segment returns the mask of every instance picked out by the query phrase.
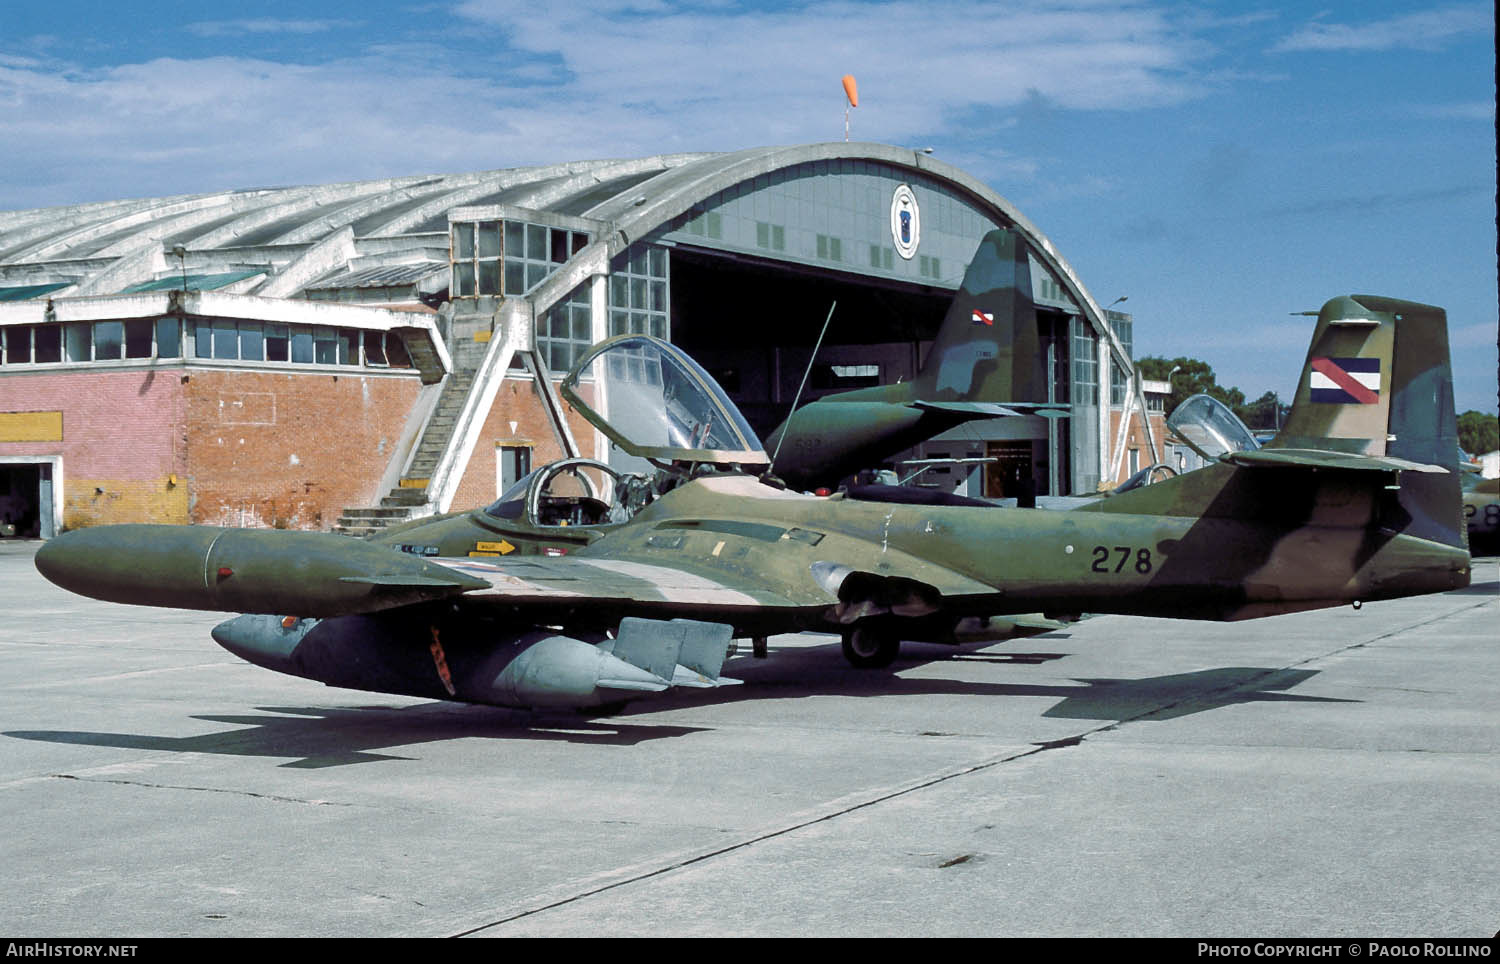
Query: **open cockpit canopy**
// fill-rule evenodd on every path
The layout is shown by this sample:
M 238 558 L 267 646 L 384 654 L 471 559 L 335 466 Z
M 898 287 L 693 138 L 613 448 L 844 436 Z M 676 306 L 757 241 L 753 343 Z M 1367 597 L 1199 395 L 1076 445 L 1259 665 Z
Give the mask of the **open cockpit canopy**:
M 602 342 L 586 353 L 561 383 L 560 393 L 596 427 L 629 454 L 665 462 L 712 463 L 753 468 L 770 462 L 758 437 L 716 381 L 680 348 L 655 337 L 625 334 Z
M 1206 394 L 1197 394 L 1183 401 L 1166 421 L 1169 430 L 1205 459 L 1214 460 L 1223 455 L 1260 449 L 1260 445 L 1238 416 L 1221 401 Z

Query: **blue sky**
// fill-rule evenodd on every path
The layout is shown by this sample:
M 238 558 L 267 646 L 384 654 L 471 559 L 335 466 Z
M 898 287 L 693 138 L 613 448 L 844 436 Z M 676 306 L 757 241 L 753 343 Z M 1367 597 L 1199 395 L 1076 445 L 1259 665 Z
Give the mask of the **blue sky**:
M 544 7 L 516 0 L 209 5 L 171 2 L 105 5 L 60 2 L 7 5 L 0 17 L 0 210 L 94 200 L 483 169 L 580 159 L 832 140 L 843 137 L 842 74 L 857 76 L 862 100 L 852 119 L 854 138 L 932 149 L 1014 201 L 1057 245 L 1101 304 L 1125 294 L 1136 318 L 1137 353 L 1199 356 L 1252 398 L 1269 389 L 1290 397 L 1306 347 L 1308 319 L 1291 316 L 1341 293 L 1373 293 L 1438 304 L 1449 310 L 1460 409 L 1496 410 L 1497 332 L 1494 17 L 1490 3 L 1379 0 L 1333 7 L 1285 2 L 1170 3 L 1153 0 L 904 0 L 826 3 L 647 0 L 587 0 Z

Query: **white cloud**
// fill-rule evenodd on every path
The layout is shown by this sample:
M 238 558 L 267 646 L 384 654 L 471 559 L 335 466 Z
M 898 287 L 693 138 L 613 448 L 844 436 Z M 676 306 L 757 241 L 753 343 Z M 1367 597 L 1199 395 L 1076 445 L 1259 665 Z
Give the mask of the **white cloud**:
M 1199 45 L 1176 29 L 1163 13 L 1141 3 L 1091 4 L 1046 2 L 1003 5 L 967 0 L 814 3 L 770 11 L 743 5 L 705 6 L 606 0 L 571 5 L 539 17 L 512 0 L 469 0 L 457 7 L 458 14 L 497 28 L 515 48 L 562 61 L 579 93 L 627 102 L 645 100 L 664 108 L 703 100 L 811 104 L 824 99 L 838 104 L 838 77 L 852 72 L 860 79 L 862 102 L 889 111 L 903 123 L 973 104 L 1011 106 L 1035 91 L 1063 108 L 1127 109 L 1177 102 L 1198 92 L 1187 71 Z
M 313 34 L 355 26 L 353 21 L 332 19 L 312 20 L 299 20 L 268 18 L 247 18 L 241 19 L 197 22 L 185 25 L 184 29 L 195 35 L 203 37 L 224 37 L 245 34 Z
M 1450 333 L 1450 347 L 1454 349 L 1495 349 L 1497 328 L 1496 321 L 1491 321 L 1468 325 L 1454 325 Z
M 1493 124 L 1496 114 L 1496 106 L 1494 102 L 1474 101 L 1469 102 L 1435 105 L 1418 108 L 1414 112 L 1419 116 L 1458 120 L 1478 120 Z
M 1308 51 L 1378 51 L 1396 49 L 1434 50 L 1460 37 L 1494 32 L 1493 9 L 1487 5 L 1461 5 L 1416 12 L 1360 25 L 1312 22 L 1280 41 L 1272 48 L 1273 52 Z
M 656 0 L 599 0 L 545 11 L 504 0 L 473 0 L 459 7 L 448 46 L 384 44 L 320 63 L 288 63 L 249 55 L 157 60 L 97 68 L 11 57 L 0 62 L 0 95 L 8 139 L 28 148 L 12 157 L 0 182 L 0 208 L 218 189 L 254 184 L 311 183 L 422 172 L 488 169 L 522 164 L 838 139 L 843 133 L 842 73 L 859 77 L 862 105 L 852 116 L 855 139 L 924 146 L 939 140 L 985 143 L 975 173 L 1028 177 L 1037 164 L 994 147 L 991 134 L 1007 120 L 995 113 L 1037 96 L 1056 109 L 1129 110 L 1174 103 L 1199 93 L 1193 70 L 1205 47 L 1145 1 L 1040 0 L 1003 6 L 971 0 L 816 3 L 770 11 L 733 2 L 686 4 Z M 241 41 L 254 33 L 324 31 L 334 20 L 205 21 L 189 29 Z M 990 126 L 970 134 L 977 111 Z

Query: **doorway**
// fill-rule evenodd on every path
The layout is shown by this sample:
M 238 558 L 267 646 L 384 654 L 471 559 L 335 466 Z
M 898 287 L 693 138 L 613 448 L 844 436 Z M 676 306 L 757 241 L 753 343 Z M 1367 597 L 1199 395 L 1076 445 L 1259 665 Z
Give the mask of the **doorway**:
M 44 461 L 0 461 L 0 538 L 48 539 L 56 535 L 54 492 L 54 466 L 52 460 Z

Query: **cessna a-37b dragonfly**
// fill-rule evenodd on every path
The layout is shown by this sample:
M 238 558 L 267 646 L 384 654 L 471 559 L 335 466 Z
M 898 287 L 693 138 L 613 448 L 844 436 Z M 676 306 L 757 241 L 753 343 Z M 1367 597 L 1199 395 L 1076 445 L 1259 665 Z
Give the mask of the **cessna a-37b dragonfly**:
M 679 686 L 716 686 L 732 639 L 804 630 L 839 631 L 847 658 L 857 666 L 887 666 L 903 640 L 950 641 L 960 619 L 1022 613 L 1115 613 L 1230 621 L 1466 587 L 1470 566 L 1461 507 L 1446 318 L 1442 309 L 1378 297 L 1354 296 L 1331 300 L 1321 310 L 1292 411 L 1282 432 L 1263 449 L 1227 453 L 1206 468 L 1068 511 L 1010 509 L 949 497 L 944 505 L 794 494 L 767 473 L 768 456 L 732 403 L 699 366 L 667 342 L 629 335 L 599 344 L 565 378 L 561 391 L 625 452 L 650 460 L 657 470 L 649 479 L 579 459 L 543 468 L 486 509 L 416 521 L 364 541 L 329 533 L 153 525 L 106 526 L 65 533 L 39 550 L 35 564 L 53 582 L 84 595 L 124 603 L 248 613 L 220 624 L 212 634 L 227 650 L 263 667 L 341 687 L 517 707 L 607 707 Z

